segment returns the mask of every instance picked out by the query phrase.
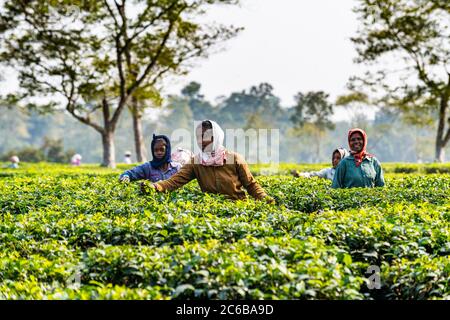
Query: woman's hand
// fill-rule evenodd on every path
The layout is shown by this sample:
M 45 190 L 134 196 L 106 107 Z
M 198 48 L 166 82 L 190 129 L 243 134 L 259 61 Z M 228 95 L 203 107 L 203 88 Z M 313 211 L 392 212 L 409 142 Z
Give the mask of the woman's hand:
M 291 170 L 290 173 L 295 177 L 299 177 L 299 172 L 296 170 Z
M 142 193 L 147 194 L 157 190 L 156 186 L 152 183 L 151 182 L 146 180 L 140 183 L 140 189 Z
M 130 177 L 127 175 L 123 175 L 119 177 L 119 182 L 123 182 L 127 183 L 130 182 Z
M 269 196 L 265 196 L 267 197 L 264 197 L 264 201 L 265 201 L 269 204 L 276 204 L 276 203 L 275 199 Z
M 308 172 L 299 172 L 296 170 L 291 170 L 291 173 L 293 176 L 298 178 L 299 177 L 310 178 L 311 176 L 312 175 Z

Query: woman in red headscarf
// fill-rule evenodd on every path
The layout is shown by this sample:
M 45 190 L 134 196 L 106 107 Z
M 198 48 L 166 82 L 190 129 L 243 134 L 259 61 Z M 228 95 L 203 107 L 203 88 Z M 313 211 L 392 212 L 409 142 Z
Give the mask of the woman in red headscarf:
M 346 157 L 340 162 L 336 169 L 332 185 L 333 188 L 369 187 L 381 187 L 385 185 L 382 167 L 377 158 L 373 155 L 366 152 L 366 148 L 368 140 L 365 131 L 358 128 L 349 130 L 348 139 L 350 151 L 350 156 Z

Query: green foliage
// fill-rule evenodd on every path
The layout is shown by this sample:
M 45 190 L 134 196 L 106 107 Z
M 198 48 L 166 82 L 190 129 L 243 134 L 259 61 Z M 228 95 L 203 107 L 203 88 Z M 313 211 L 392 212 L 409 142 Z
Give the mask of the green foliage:
M 19 170 L 5 169 L 0 178 L 0 298 L 7 299 L 321 299 L 443 299 L 449 296 L 450 259 L 450 176 L 443 174 L 424 175 L 387 173 L 385 188 L 369 189 L 333 190 L 325 180 L 296 178 L 284 175 L 258 176 L 259 183 L 277 200 L 277 206 L 250 199 L 234 202 L 217 195 L 203 194 L 195 181 L 175 192 L 160 194 L 153 191 L 143 195 L 138 184 L 118 184 L 117 175 L 129 166 L 114 170 L 85 165 L 76 168 L 53 164 L 32 165 L 25 163 Z M 372 264 L 380 267 L 381 289 L 368 290 L 367 268 Z M 391 173 L 402 164 L 386 165 Z M 321 166 L 315 165 L 301 167 L 307 170 Z M 263 170 L 262 166 L 252 166 L 253 171 Z M 284 171 L 296 165 L 283 164 Z
M 25 147 L 21 149 L 16 151 L 17 150 L 12 150 L 1 156 L 2 161 L 9 161 L 10 157 L 15 155 L 18 156 L 21 161 L 30 162 L 40 162 L 45 160 L 45 155 L 43 151 L 39 148 L 29 147 Z
M 429 163 L 424 164 L 410 163 L 391 163 L 382 163 L 382 168 L 385 173 L 403 173 L 420 174 L 443 173 L 450 173 L 450 163 L 441 164 Z M 331 163 L 311 164 L 279 163 L 281 164 L 275 165 L 260 164 L 258 165 L 251 165 L 251 170 L 254 175 L 290 175 L 291 170 L 306 171 L 317 171 L 324 168 L 330 167 Z
M 102 136 L 104 152 L 103 165 L 115 167 L 115 156 L 112 152 L 115 129 L 125 106 L 133 99 L 138 103 L 132 108 L 142 108 L 143 102 L 161 103 L 157 87 L 165 74 L 184 74 L 188 68 L 187 63 L 195 58 L 206 57 L 211 48 L 235 36 L 241 29 L 232 26 L 199 24 L 193 21 L 213 4 L 232 5 L 239 1 L 206 0 L 152 1 L 137 0 L 133 2 L 134 11 L 126 1 L 90 1 L 86 2 L 58 1 L 8 1 L 0 3 L 0 61 L 13 67 L 18 74 L 20 87 L 15 94 L 17 103 L 40 107 L 35 101 L 45 101 L 45 107 L 51 111 L 64 109 L 82 124 L 90 126 Z
M 321 91 L 316 92 L 298 93 L 295 98 L 296 100 L 295 112 L 291 119 L 297 127 L 302 127 L 307 124 L 311 124 L 315 126 L 320 130 L 323 131 L 327 129 L 333 129 L 334 126 L 330 119 L 333 114 L 333 107 L 327 100 L 329 95 Z
M 43 145 L 40 147 L 35 148 L 33 147 L 27 147 L 17 150 L 13 149 L 8 152 L 0 157 L 4 161 L 8 161 L 10 157 L 15 155 L 19 157 L 20 161 L 27 162 L 40 162 L 44 161 L 60 163 L 68 163 L 72 155 L 76 152 L 73 150 L 64 151 L 62 139 L 52 139 L 45 137 Z
M 292 134 L 293 124 L 289 119 L 293 113 L 293 107 L 289 108 L 273 103 L 278 100 L 277 96 L 269 97 L 266 104 L 256 105 L 256 111 L 246 117 L 239 113 L 239 121 L 230 121 L 229 108 L 245 108 L 238 102 L 248 94 L 237 95 L 238 99 L 219 101 L 214 104 L 207 101 L 198 90 L 192 99 L 184 95 L 174 95 L 169 97 L 164 107 L 169 114 L 164 113 L 156 120 L 143 122 L 144 140 L 148 147 L 153 132 L 159 132 L 171 136 L 176 129 L 182 128 L 193 130 L 193 119 L 215 119 L 225 130 L 239 128 L 276 128 L 280 130 L 280 144 L 279 154 L 281 162 L 328 162 L 331 157 L 331 151 L 340 146 L 347 146 L 346 136 L 349 128 L 361 122 L 357 121 L 335 123 L 335 129 L 326 131 L 321 138 L 320 144 L 315 144 L 316 150 L 320 147 L 318 156 L 311 148 L 311 136 L 304 134 Z M 14 109 L 0 113 L 0 154 L 27 146 L 41 145 L 45 136 L 53 138 L 63 137 L 65 147 L 73 149 L 83 155 L 83 162 L 100 163 L 102 154 L 101 143 L 96 137 L 96 130 L 88 129 L 68 114 L 49 115 L 45 116 L 32 113 L 26 116 Z M 369 135 L 368 151 L 376 155 L 380 161 L 423 162 L 433 161 L 433 132 L 427 128 L 421 128 L 402 123 L 398 110 L 383 108 L 376 113 L 374 121 L 365 119 L 366 125 L 362 126 Z M 116 155 L 121 162 L 123 153 L 130 148 L 130 141 L 133 141 L 133 134 L 131 116 L 129 112 L 125 112 L 118 124 L 115 139 Z M 185 148 L 192 148 L 192 141 L 188 140 Z M 173 137 L 173 145 L 179 145 L 178 141 Z M 232 93 L 229 97 L 234 96 L 239 93 Z M 402 146 L 401 153 L 398 146 Z M 448 146 L 446 152 L 450 152 Z
M 68 163 L 72 155 L 76 153 L 74 150 L 64 151 L 64 148 L 62 139 L 58 139 L 54 140 L 52 139 L 46 138 L 42 147 L 42 149 L 46 155 L 46 161 L 50 162 L 63 163 Z
M 382 105 L 393 106 L 402 111 L 405 119 L 415 124 L 425 125 L 433 122 L 437 123 L 435 161 L 444 162 L 444 154 L 443 150 L 450 140 L 450 128 L 446 114 L 448 114 L 450 93 L 450 79 L 447 66 L 450 58 L 450 49 L 448 40 L 450 36 L 450 13 L 448 1 L 370 0 L 359 0 L 354 10 L 358 17 L 360 24 L 356 37 L 352 38 L 358 53 L 357 62 L 366 64 L 370 67 L 364 76 L 352 78 L 349 84 L 350 89 L 355 93 L 367 90 Z M 397 63 L 394 68 L 385 62 L 394 59 Z
M 220 114 L 222 118 L 221 122 L 226 129 L 226 127 L 235 128 L 239 127 L 241 128 L 248 127 L 252 115 L 258 113 L 263 123 L 264 122 L 270 124 L 268 127 L 276 128 L 276 124 L 283 116 L 283 111 L 280 106 L 280 100 L 273 92 L 273 86 L 268 83 L 261 83 L 246 90 L 231 93 L 220 105 Z
M 312 149 L 315 150 L 316 159 L 320 158 L 321 143 L 325 134 L 326 130 L 331 130 L 335 128 L 335 124 L 331 121 L 331 117 L 333 114 L 333 105 L 328 102 L 329 95 L 320 90 L 316 92 L 308 92 L 304 94 L 300 92 L 295 96 L 296 103 L 293 114 L 290 118 L 294 125 L 294 134 L 299 135 L 305 135 L 312 138 Z

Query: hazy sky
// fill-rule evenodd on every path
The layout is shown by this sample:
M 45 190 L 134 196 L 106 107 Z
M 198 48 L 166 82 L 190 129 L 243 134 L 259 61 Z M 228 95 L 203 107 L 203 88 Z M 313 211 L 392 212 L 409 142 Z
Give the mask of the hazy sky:
M 181 88 L 190 81 L 201 82 L 203 94 L 212 101 L 220 95 L 227 95 L 234 91 L 239 91 L 262 82 L 267 82 L 273 85 L 275 94 L 281 98 L 283 106 L 291 106 L 294 101 L 293 97 L 298 91 L 322 90 L 330 94 L 333 100 L 337 95 L 345 93 L 345 86 L 349 77 L 359 71 L 358 67 L 351 61 L 357 55 L 349 37 L 354 36 L 357 28 L 357 21 L 352 9 L 356 0 L 243 0 L 240 7 L 220 7 L 208 14 L 207 21 L 214 21 L 246 28 L 238 37 L 228 42 L 224 51 L 211 55 L 209 59 L 200 61 L 188 76 L 172 81 L 167 88 L 169 93 L 178 93 Z

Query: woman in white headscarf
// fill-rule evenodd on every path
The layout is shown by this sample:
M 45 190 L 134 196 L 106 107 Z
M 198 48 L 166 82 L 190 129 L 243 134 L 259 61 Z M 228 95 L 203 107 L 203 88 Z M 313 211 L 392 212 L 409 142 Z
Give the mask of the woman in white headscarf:
M 333 181 L 334 176 L 335 174 L 336 168 L 340 161 L 346 157 L 349 156 L 349 152 L 344 148 L 338 148 L 333 151 L 331 159 L 332 167 L 326 168 L 318 171 L 308 172 L 299 172 L 295 170 L 292 170 L 291 173 L 296 177 L 303 177 L 307 178 L 316 177 L 327 179 L 331 181 Z
M 196 156 L 196 162 L 205 166 L 223 166 L 226 156 L 226 150 L 223 145 L 224 139 L 224 133 L 220 126 L 216 122 L 209 120 L 205 120 L 202 125 L 197 127 L 196 134 L 197 142 L 201 150 Z
M 242 187 L 246 189 L 250 195 L 256 199 L 263 199 L 271 203 L 274 202 L 273 198 L 269 197 L 252 175 L 243 157 L 237 153 L 228 150 L 223 146 L 224 136 L 224 132 L 217 123 L 211 120 L 204 120 L 196 129 L 196 135 L 197 141 L 200 151 L 192 157 L 190 162 L 182 167 L 179 172 L 168 179 L 152 184 L 158 192 L 171 191 L 181 187 L 193 179 L 197 180 L 202 191 L 212 193 L 223 194 L 232 200 L 245 199 L 246 195 Z

